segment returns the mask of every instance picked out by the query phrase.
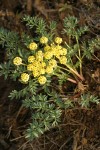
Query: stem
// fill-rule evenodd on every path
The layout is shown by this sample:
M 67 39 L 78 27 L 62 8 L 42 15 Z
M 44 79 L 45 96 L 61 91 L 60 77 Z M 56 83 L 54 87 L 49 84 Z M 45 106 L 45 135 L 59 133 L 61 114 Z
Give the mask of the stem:
M 80 63 L 80 73 L 82 77 L 82 62 L 81 53 L 79 45 L 78 37 L 76 35 L 76 40 L 78 47 L 78 53 L 79 57 L 77 57 Z
M 66 44 L 69 49 L 70 47 L 67 43 L 66 41 L 65 44 Z
M 77 84 L 78 83 L 74 80 L 70 78 L 67 78 L 67 80 L 73 83 Z
M 26 64 L 22 63 L 21 65 L 28 66 Z
M 68 71 L 68 69 L 78 77 L 79 77 L 79 80 L 80 78 L 83 82 L 84 79 L 77 71 L 72 68 L 67 64 L 65 66 L 69 69 L 63 68 L 59 66 L 58 67 L 64 70 Z
M 76 80 L 69 78 L 67 78 L 67 80 L 73 83 L 77 84 Z M 62 74 L 56 73 L 54 74 L 59 77 L 59 75 L 63 74 L 64 72 L 60 70 L 58 71 Z
M 78 77 L 82 80 L 84 80 L 84 78 L 75 70 L 68 65 L 66 65 L 70 70 L 71 71 Z

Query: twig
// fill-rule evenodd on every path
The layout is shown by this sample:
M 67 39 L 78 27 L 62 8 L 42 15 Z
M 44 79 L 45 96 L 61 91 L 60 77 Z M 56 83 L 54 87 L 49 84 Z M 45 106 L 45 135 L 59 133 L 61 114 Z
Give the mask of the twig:
M 10 140 L 11 142 L 14 141 L 18 140 L 26 136 L 21 136 Z
M 27 0 L 27 11 L 30 15 L 32 11 L 32 0 Z

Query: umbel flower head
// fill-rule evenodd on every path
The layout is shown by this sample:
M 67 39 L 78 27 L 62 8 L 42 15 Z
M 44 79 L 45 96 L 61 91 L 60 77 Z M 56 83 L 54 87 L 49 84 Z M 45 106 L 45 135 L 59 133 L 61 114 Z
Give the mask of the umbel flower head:
M 46 71 L 46 73 L 51 74 L 53 73 L 53 67 L 51 66 L 47 66 Z
M 34 67 L 34 65 L 32 64 L 28 64 L 27 66 L 27 70 L 30 71 L 32 71 Z
M 37 45 L 35 42 L 33 42 L 29 44 L 29 49 L 32 50 L 36 50 L 38 46 Z
M 55 59 L 51 59 L 49 62 L 49 66 L 52 66 L 54 69 L 57 65 L 57 61 Z
M 21 81 L 25 83 L 28 82 L 29 78 L 29 74 L 25 73 L 22 73 L 21 76 Z
M 56 68 L 60 66 L 57 65 L 61 64 L 66 65 L 67 61 L 66 54 L 67 56 L 67 49 L 60 45 L 62 42 L 62 38 L 58 37 L 56 37 L 50 44 L 50 40 L 48 43 L 48 38 L 44 36 L 42 36 L 39 41 L 38 43 L 33 42 L 28 45 L 28 48 L 32 51 L 28 51 L 28 55 L 26 59 L 26 56 L 24 61 L 23 59 L 23 61 L 28 63 L 24 64 L 21 67 L 21 71 L 22 73 L 22 68 L 24 69 L 22 74 L 20 76 L 22 83 L 28 83 L 29 79 L 35 78 L 41 85 L 45 84 L 47 81 L 47 76 L 50 76 L 55 75 L 57 70 L 59 70 Z M 22 64 L 22 59 L 23 58 L 17 57 L 16 56 L 13 60 L 14 65 L 18 66 Z M 31 52 L 34 51 L 34 53 Z M 42 43 L 42 47 L 41 45 Z
M 62 42 L 62 38 L 58 37 L 55 38 L 55 43 L 57 44 L 61 44 Z
M 13 64 L 17 66 L 21 65 L 22 63 L 22 59 L 19 57 L 15 57 L 13 60 Z
M 35 57 L 33 56 L 29 56 L 28 58 L 28 62 L 31 63 L 33 63 L 35 59 Z
M 59 59 L 60 63 L 62 64 L 66 64 L 67 62 L 67 58 L 65 56 L 61 56 Z
M 45 84 L 47 80 L 45 76 L 41 76 L 38 78 L 38 82 L 42 85 Z
M 43 44 L 47 44 L 48 42 L 48 38 L 44 36 L 43 35 L 40 39 L 40 43 Z

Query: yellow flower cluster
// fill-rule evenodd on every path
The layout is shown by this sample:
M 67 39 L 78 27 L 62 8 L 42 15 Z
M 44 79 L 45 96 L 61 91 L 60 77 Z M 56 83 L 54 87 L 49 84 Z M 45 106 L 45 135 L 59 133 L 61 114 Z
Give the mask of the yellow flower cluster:
M 22 73 L 21 76 L 21 81 L 25 83 L 28 82 L 29 78 L 29 74 L 25 73 Z
M 40 62 L 41 61 L 43 61 L 43 53 L 40 49 L 38 52 L 37 50 L 36 56 L 36 60 Z
M 55 38 L 55 43 L 57 44 L 61 44 L 62 42 L 62 38 L 58 37 Z
M 27 66 L 27 70 L 30 71 L 32 71 L 34 69 L 34 65 L 32 64 L 28 64 Z
M 57 61 L 55 59 L 51 59 L 49 62 L 49 66 L 52 66 L 54 69 L 57 65 Z
M 28 58 L 28 62 L 31 63 L 33 63 L 35 59 L 35 57 L 33 56 L 29 56 Z
M 41 85 L 46 83 L 47 80 L 45 76 L 40 76 L 38 79 L 38 81 Z
M 33 42 L 29 44 L 29 49 L 32 50 L 36 50 L 38 46 L 37 45 L 35 42 Z
M 67 62 L 67 58 L 65 56 L 61 56 L 59 60 L 61 64 L 66 64 Z
M 22 63 L 22 59 L 19 57 L 15 57 L 13 60 L 13 64 L 17 66 L 21 65 Z
M 51 66 L 47 66 L 46 69 L 46 73 L 49 74 L 53 73 L 53 67 Z
M 46 51 L 44 54 L 44 58 L 50 60 L 51 59 L 53 55 L 52 51 Z
M 47 44 L 48 42 L 48 38 L 44 36 L 40 38 L 40 43 L 43 44 Z
M 45 45 L 43 46 L 40 45 L 40 47 L 37 46 L 37 43 L 33 42 L 28 45 L 29 49 L 34 51 L 34 54 L 31 54 L 29 57 L 28 55 L 27 62 L 29 63 L 25 64 L 26 68 L 25 72 L 27 73 L 21 73 L 21 81 L 26 82 L 28 82 L 29 78 L 29 76 L 36 78 L 41 85 L 45 84 L 47 80 L 46 76 L 49 74 L 49 75 L 53 75 L 56 68 L 58 64 L 57 63 L 57 62 L 61 64 L 65 64 L 66 66 L 67 60 L 66 56 L 67 52 L 67 49 L 60 45 L 62 42 L 62 38 L 58 37 L 57 37 L 53 40 L 55 41 L 50 44 L 48 44 L 48 38 L 43 36 L 43 37 L 40 38 L 40 43 Z M 14 65 L 21 65 L 22 63 L 22 59 L 19 57 L 15 57 L 13 60 Z M 40 48 L 41 46 L 41 50 Z
M 49 51 L 50 50 L 50 46 L 48 45 L 47 44 L 44 48 L 44 51 Z
M 67 53 L 67 49 L 58 44 L 57 45 L 54 43 L 53 43 L 49 46 L 50 45 L 46 45 L 44 48 L 44 58 L 50 61 L 51 61 L 51 59 L 57 60 L 55 59 L 57 58 L 61 64 L 66 64 L 67 62 L 67 58 L 66 57 Z M 58 38 L 57 38 L 57 39 L 61 40 Z M 60 43 L 59 40 L 58 43 Z

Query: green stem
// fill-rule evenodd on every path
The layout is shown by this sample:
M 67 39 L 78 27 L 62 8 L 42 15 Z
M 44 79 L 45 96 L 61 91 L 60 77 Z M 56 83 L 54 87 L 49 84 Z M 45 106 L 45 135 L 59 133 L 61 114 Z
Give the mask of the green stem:
M 72 72 L 78 77 L 82 80 L 84 80 L 84 78 L 75 70 L 68 65 L 66 65 L 70 70 Z
M 64 70 L 68 71 L 68 69 L 73 73 L 80 79 L 83 81 L 84 79 L 77 71 L 72 68 L 67 64 L 65 66 L 69 69 L 63 68 L 59 66 L 58 67 Z
M 67 80 L 73 83 L 77 84 L 76 80 L 73 79 L 68 77 Z M 59 69 L 59 72 L 62 74 L 56 73 L 54 74 L 59 77 L 59 75 L 64 74 L 64 72 Z
M 78 47 L 78 55 L 80 55 L 76 57 L 78 58 L 80 65 L 80 73 L 82 77 L 82 61 L 80 48 L 78 38 L 76 35 L 76 40 Z
M 21 65 L 28 66 L 26 64 L 22 63 Z

